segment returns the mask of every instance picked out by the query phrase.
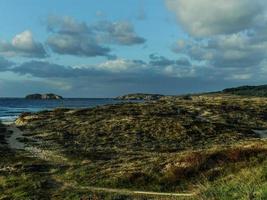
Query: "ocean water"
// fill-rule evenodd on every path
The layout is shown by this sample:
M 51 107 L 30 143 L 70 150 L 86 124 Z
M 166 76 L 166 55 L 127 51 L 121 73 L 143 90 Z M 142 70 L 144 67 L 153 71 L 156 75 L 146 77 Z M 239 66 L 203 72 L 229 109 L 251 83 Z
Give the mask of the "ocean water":
M 21 98 L 0 98 L 0 120 L 4 123 L 12 123 L 21 113 L 26 112 L 37 112 L 43 110 L 50 110 L 61 107 L 68 108 L 78 108 L 95 107 L 100 105 L 115 104 L 123 102 L 118 100 L 112 99 L 96 98 L 92 99 L 92 98 L 85 99 L 85 98 L 81 99 L 75 98 L 59 100 L 29 100 Z

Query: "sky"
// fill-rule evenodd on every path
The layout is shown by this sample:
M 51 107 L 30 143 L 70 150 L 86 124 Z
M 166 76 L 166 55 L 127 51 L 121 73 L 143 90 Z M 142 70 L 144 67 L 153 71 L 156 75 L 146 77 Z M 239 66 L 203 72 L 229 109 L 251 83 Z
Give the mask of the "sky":
M 234 86 L 267 84 L 267 2 L 263 0 L 152 0 L 55 0 L 10 0 L 0 2 L 0 97 L 20 97 L 33 93 L 54 93 L 67 97 L 113 97 L 134 92 L 157 93 L 172 95 L 197 92 L 215 91 Z

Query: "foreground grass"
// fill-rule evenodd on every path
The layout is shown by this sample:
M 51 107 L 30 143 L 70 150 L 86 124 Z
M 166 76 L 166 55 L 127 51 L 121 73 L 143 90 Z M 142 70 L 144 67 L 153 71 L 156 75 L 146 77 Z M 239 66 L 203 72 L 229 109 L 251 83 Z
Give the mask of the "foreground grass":
M 267 199 L 267 162 L 265 162 L 260 165 L 252 166 L 242 169 L 238 172 L 233 174 L 234 173 L 226 174 L 221 178 L 217 180 L 212 182 L 206 181 L 203 186 L 204 192 L 200 195 L 205 199 L 210 199 L 233 200 L 238 199 L 242 200 L 257 199 L 262 200 Z
M 87 171 L 88 163 L 65 166 L 60 166 L 33 158 L 24 157 L 23 154 L 8 158 L 7 156 L 5 163 L 1 162 L 0 185 L 0 199 L 260 199 L 266 199 L 267 177 L 266 144 L 263 142 L 258 143 L 253 142 L 253 145 L 244 144 L 225 149 L 221 147 L 202 151 L 197 151 L 193 152 L 189 151 L 178 154 L 170 155 L 169 160 L 166 157 L 164 161 L 168 163 L 167 167 L 160 172 L 153 171 L 144 175 L 139 173 L 139 177 L 143 183 L 145 177 L 158 177 L 154 179 L 150 178 L 146 180 L 147 188 L 144 183 L 139 185 L 138 175 L 134 178 L 124 173 L 124 180 L 120 179 L 113 182 L 111 175 L 109 184 L 101 182 L 95 185 L 87 178 L 91 171 Z M 97 191 L 86 189 L 86 186 L 97 186 L 98 184 L 102 187 L 106 185 L 110 188 L 129 188 L 133 190 L 140 189 L 168 191 L 172 190 L 178 192 L 194 192 L 198 194 L 195 197 L 189 198 L 167 197 L 126 194 L 119 194 L 102 191 Z M 94 167 L 99 170 L 99 165 Z M 99 173 L 95 171 L 95 176 Z M 157 187 L 161 184 L 161 188 Z
M 267 141 L 258 138 L 252 130 L 256 129 L 263 130 L 267 129 L 267 100 L 263 98 L 243 98 L 232 96 L 201 96 L 188 100 L 173 98 L 160 100 L 155 102 L 115 105 L 79 110 L 58 109 L 54 111 L 46 111 L 36 114 L 24 114 L 17 122 L 25 132 L 25 141 L 41 150 L 42 155 L 49 151 L 49 156 L 42 157 L 32 156 L 31 152 L 10 150 L 7 146 L 1 147 L 0 152 L 3 157 L 0 161 L 0 199 L 123 199 L 244 199 L 266 199 L 267 181 Z M 197 196 L 184 198 L 167 196 L 137 195 L 128 191 L 143 191 L 189 193 L 193 193 Z M 95 190 L 96 187 L 118 189 L 118 192 L 107 190 Z M 42 143 L 34 144 L 32 137 L 37 138 Z

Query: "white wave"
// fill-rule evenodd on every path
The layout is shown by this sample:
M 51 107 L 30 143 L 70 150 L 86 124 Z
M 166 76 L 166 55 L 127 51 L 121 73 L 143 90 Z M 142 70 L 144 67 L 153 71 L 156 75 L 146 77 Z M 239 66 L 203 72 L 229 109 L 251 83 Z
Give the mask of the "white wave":
M 0 116 L 0 121 L 4 124 L 10 124 L 14 123 L 14 121 L 19 117 L 17 116 L 2 116 L 1 118 Z

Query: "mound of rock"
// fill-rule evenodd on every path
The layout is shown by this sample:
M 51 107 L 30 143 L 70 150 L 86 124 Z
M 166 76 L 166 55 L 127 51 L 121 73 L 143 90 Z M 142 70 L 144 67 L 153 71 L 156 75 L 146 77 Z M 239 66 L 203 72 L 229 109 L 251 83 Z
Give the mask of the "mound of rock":
M 63 99 L 63 97 L 52 93 L 48 93 L 50 94 L 32 94 L 28 95 L 25 97 L 26 99 L 35 100 L 56 100 Z

